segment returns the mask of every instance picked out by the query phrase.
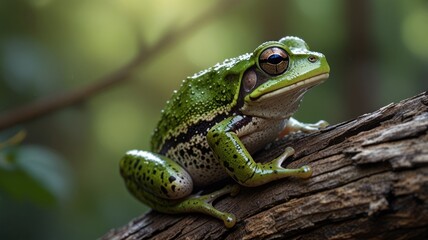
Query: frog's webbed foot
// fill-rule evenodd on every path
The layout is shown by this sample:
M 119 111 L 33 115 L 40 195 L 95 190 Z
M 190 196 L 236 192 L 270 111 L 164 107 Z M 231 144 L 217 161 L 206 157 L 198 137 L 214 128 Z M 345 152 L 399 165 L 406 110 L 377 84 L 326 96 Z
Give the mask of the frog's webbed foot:
M 329 123 L 323 120 L 321 120 L 315 123 L 303 123 L 293 118 L 290 118 L 287 122 L 286 126 L 284 128 L 279 135 L 280 135 L 280 139 L 281 138 L 290 133 L 301 131 L 307 133 L 309 133 L 317 131 L 326 127 L 330 124 Z
M 239 191 L 239 186 L 235 184 L 236 185 L 229 185 L 221 189 L 211 193 L 205 195 L 199 196 L 191 196 L 179 203 L 176 207 L 186 211 L 193 212 L 197 212 L 206 214 L 222 220 L 227 228 L 232 228 L 236 223 L 236 218 L 234 214 L 225 212 L 222 212 L 218 210 L 212 205 L 214 201 L 218 198 L 227 194 L 229 194 L 232 196 L 236 196 Z

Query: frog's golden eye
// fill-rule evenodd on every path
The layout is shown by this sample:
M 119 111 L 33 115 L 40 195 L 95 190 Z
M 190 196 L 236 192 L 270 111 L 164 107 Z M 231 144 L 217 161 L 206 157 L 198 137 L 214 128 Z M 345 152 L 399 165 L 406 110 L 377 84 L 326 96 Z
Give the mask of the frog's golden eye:
M 289 58 L 287 53 L 284 49 L 277 47 L 266 48 L 260 55 L 259 58 L 259 65 L 261 69 L 265 72 L 270 75 L 278 75 L 283 73 L 287 70 L 289 62 Z

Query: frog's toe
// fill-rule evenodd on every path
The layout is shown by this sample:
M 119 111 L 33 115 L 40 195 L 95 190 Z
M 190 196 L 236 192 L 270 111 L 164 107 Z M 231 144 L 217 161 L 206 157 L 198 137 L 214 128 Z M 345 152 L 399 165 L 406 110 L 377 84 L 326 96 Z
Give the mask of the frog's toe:
M 307 165 L 306 165 L 299 168 L 300 172 L 298 175 L 298 177 L 303 178 L 307 178 L 311 177 L 313 172 L 311 167 Z
M 199 201 L 203 201 L 208 204 L 212 204 L 215 200 L 224 195 L 229 194 L 232 196 L 236 196 L 239 192 L 239 185 L 233 184 L 235 185 L 228 185 L 219 190 L 216 191 L 209 194 L 204 195 L 199 197 Z
M 321 120 L 313 124 L 302 124 L 302 126 L 301 131 L 309 133 L 319 131 L 321 129 L 326 128 L 329 124 L 328 122 L 324 120 Z
M 287 147 L 281 155 L 274 160 L 273 161 L 272 163 L 277 167 L 281 167 L 282 163 L 290 156 L 292 156 L 295 152 L 294 148 L 290 147 Z
M 235 215 L 230 213 L 225 213 L 223 219 L 222 219 L 224 223 L 224 224 L 227 228 L 231 228 L 235 226 L 237 220 L 236 219 Z
M 316 124 L 315 122 L 315 126 L 319 129 L 321 129 L 325 128 L 330 125 L 327 121 L 323 120 L 318 121 Z

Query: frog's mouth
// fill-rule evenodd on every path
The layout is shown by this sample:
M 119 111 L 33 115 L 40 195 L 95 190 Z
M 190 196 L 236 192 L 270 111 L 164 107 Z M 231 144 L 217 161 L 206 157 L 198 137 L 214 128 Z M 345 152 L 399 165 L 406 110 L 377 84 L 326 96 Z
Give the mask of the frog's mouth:
M 298 91 L 303 89 L 306 91 L 315 86 L 323 82 L 329 77 L 329 73 L 325 73 L 307 79 L 293 84 L 286 87 L 280 88 L 264 94 L 258 97 L 254 98 L 250 97 L 252 101 L 263 101 L 263 99 L 271 98 L 273 96 L 278 95 L 282 95 L 285 93 Z
M 250 98 L 250 101 L 245 101 L 244 105 L 241 109 L 241 112 L 247 115 L 260 117 L 265 118 L 273 118 L 284 119 L 289 117 L 296 111 L 303 96 L 306 91 L 315 86 L 325 81 L 329 77 L 329 73 L 324 73 L 293 84 L 286 87 L 280 88 L 264 94 L 256 98 Z

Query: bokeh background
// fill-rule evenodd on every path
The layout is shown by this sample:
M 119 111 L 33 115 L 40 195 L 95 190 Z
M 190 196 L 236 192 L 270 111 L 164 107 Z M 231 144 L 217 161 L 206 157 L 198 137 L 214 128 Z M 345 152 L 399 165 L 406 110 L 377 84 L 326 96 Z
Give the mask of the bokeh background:
M 307 94 L 297 115 L 300 120 L 310 122 L 325 119 L 333 125 L 428 90 L 428 0 L 377 0 L 343 1 L 339 0 L 225 1 L 220 9 L 214 7 L 221 1 L 184 0 L 180 1 L 101 0 L 0 0 L 0 118 L 6 116 L 8 111 L 46 97 L 56 96 L 91 84 L 118 70 L 135 56 L 141 46 L 149 48 L 166 34 L 207 16 L 208 20 L 184 33 L 184 38 L 171 39 L 172 43 L 164 49 L 159 49 L 124 82 L 107 89 L 83 102 L 37 119 L 0 131 L 0 239 L 94 239 L 148 210 L 128 194 L 119 175 L 117 163 L 126 150 L 137 148 L 148 149 L 151 132 L 155 126 L 165 102 L 184 78 L 227 58 L 250 52 L 262 42 L 293 34 L 306 40 L 311 49 L 325 54 L 331 66 L 330 79 Z

